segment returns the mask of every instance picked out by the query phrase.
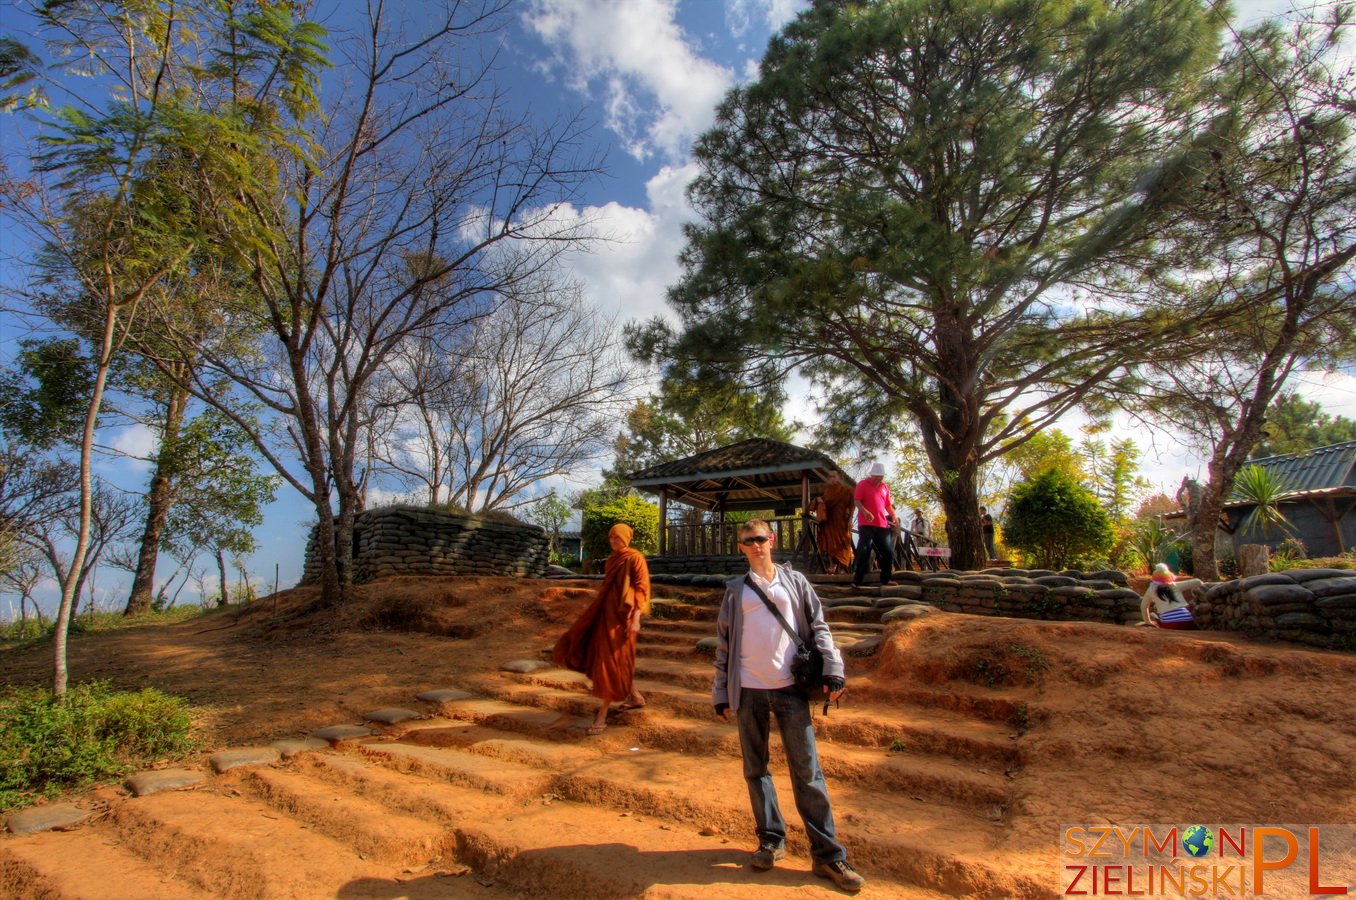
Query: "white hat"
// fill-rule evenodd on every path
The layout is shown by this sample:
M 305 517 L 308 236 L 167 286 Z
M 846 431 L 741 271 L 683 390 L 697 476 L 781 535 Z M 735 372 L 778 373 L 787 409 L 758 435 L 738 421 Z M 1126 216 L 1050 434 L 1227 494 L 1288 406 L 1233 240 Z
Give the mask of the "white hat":
M 868 473 L 868 477 L 883 476 L 885 475 L 885 468 L 883 463 L 879 462 L 873 462 L 870 467 Z

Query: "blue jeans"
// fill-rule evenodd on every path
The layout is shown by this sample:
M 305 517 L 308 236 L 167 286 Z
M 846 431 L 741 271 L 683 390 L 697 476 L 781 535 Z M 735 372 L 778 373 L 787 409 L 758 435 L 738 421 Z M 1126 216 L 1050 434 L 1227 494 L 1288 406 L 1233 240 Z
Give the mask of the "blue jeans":
M 769 768 L 770 717 L 775 714 L 790 772 L 795 802 L 809 839 L 812 856 L 818 862 L 829 862 L 846 859 L 846 849 L 837 841 L 831 806 L 824 777 L 819 765 L 808 700 L 793 692 L 742 688 L 737 715 L 744 771 L 752 804 L 759 843 L 781 848 L 785 844 L 786 828 Z
M 858 524 L 859 537 L 856 552 L 855 570 L 853 581 L 855 585 L 863 584 L 870 565 L 870 554 L 874 548 L 880 568 L 881 580 L 882 585 L 890 581 L 892 576 L 892 562 L 891 529 L 887 527 L 881 527 Z

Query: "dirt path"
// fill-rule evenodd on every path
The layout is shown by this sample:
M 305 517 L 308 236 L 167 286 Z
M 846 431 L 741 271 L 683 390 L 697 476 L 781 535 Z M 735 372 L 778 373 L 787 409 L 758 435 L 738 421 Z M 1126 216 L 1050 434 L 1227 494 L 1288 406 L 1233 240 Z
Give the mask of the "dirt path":
M 582 735 L 592 703 L 579 676 L 546 666 L 527 672 L 503 671 L 508 660 L 539 661 L 590 596 L 590 585 L 502 579 L 437 582 L 405 577 L 369 585 L 362 601 L 338 613 L 304 614 L 314 596 L 299 589 L 241 611 L 229 610 L 180 625 L 74 638 L 72 678 L 104 677 L 127 689 L 152 685 L 193 702 L 205 758 L 212 751 L 302 737 L 384 707 L 409 707 L 421 716 L 309 754 L 209 776 L 194 790 L 129 799 L 120 788 L 103 788 L 74 799 L 95 814 L 73 830 L 0 839 L 0 895 L 107 898 L 113 869 L 127 897 L 776 896 L 831 895 L 828 884 L 811 876 L 804 837 L 796 828 L 787 861 L 771 874 L 752 873 L 745 864 L 753 839 L 734 731 L 709 715 L 709 658 L 693 646 L 712 631 L 714 591 L 661 587 L 674 602 L 643 630 L 638 675 L 649 706 L 620 716 L 598 739 Z M 850 701 L 816 722 L 842 839 L 869 881 L 864 897 L 1053 897 L 1059 890 L 1058 827 L 1075 823 L 1323 823 L 1356 821 L 1356 724 L 1350 714 L 1356 658 L 1205 633 L 1188 635 L 1106 625 L 991 619 L 937 613 L 887 628 L 879 650 L 850 662 Z M 49 663 L 45 647 L 0 654 L 5 682 L 44 683 Z M 871 622 L 841 621 L 832 626 L 842 647 L 879 632 Z M 433 688 L 462 691 L 439 702 L 415 699 Z

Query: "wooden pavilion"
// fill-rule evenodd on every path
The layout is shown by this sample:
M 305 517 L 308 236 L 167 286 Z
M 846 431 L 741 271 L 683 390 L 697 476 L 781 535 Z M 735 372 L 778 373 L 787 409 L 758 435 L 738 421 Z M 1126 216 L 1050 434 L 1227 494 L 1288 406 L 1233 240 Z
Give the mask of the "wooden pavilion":
M 658 495 L 659 511 L 658 557 L 721 554 L 736 554 L 733 529 L 726 529 L 726 513 L 741 511 L 768 512 L 783 552 L 799 548 L 806 532 L 805 519 L 812 495 L 826 482 L 829 472 L 836 472 L 849 487 L 857 483 L 829 457 L 821 453 L 779 441 L 755 438 L 630 473 L 626 479 L 636 489 Z M 710 514 L 710 520 L 686 524 L 670 522 L 670 503 L 678 503 Z

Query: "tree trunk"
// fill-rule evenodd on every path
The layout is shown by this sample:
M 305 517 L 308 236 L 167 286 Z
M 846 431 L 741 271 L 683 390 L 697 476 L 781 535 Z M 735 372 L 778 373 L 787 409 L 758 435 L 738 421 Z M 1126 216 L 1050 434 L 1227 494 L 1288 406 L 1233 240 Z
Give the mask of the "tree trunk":
M 147 518 L 140 544 L 136 569 L 124 616 L 144 615 L 152 609 L 155 573 L 162 530 L 172 506 L 170 466 L 170 448 L 180 429 L 189 399 L 188 393 L 176 388 L 172 392 L 168 402 L 155 471 L 150 483 L 147 499 Z
M 1256 575 L 1266 574 L 1269 570 L 1270 550 L 1267 545 L 1249 544 L 1240 546 L 1238 553 L 1239 573 L 1240 577 L 1250 577 Z
M 971 464 L 949 470 L 955 477 L 940 479 L 940 498 L 946 518 L 946 533 L 951 552 L 951 567 L 957 569 L 981 569 L 987 567 L 987 551 L 984 546 L 981 524 L 978 511 L 977 479 L 978 469 L 976 465 Z
M 223 551 L 218 548 L 215 553 L 219 574 L 220 589 L 217 606 L 222 607 L 227 606 L 229 602 L 227 571 Z

